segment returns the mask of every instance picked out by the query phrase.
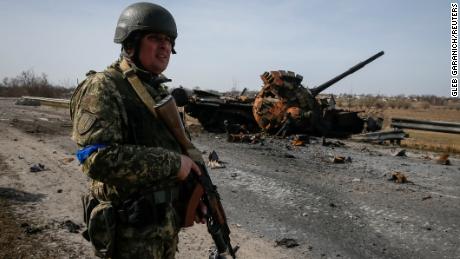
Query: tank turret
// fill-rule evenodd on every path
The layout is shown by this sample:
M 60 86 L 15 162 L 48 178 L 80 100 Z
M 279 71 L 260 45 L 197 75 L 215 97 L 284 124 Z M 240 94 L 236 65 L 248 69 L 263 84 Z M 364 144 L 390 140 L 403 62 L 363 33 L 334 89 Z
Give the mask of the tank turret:
M 364 121 L 357 116 L 357 112 L 347 112 L 342 110 L 332 109 L 328 102 L 324 100 L 318 100 L 317 95 L 323 91 L 345 77 L 355 72 L 384 54 L 383 50 L 349 69 L 345 72 L 318 86 L 310 89 L 301 84 L 303 77 L 293 72 L 281 70 L 277 71 L 265 72 L 260 76 L 264 84 L 262 88 L 255 98 L 253 108 L 253 115 L 258 125 L 265 131 L 272 134 L 303 133 L 326 136 L 345 136 L 354 133 L 358 133 L 362 131 Z

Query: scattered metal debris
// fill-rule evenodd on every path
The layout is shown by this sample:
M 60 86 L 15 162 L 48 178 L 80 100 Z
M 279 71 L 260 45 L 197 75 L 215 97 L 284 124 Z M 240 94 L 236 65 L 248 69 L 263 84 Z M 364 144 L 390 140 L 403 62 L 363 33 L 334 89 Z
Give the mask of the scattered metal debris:
M 327 141 L 325 137 L 323 137 L 322 140 L 322 144 L 323 146 L 334 147 L 341 147 L 345 146 L 345 143 L 342 142 L 337 140 L 338 141 Z
M 386 141 L 390 141 L 392 143 L 400 144 L 401 140 L 405 139 L 409 135 L 400 129 L 393 129 L 395 130 L 386 131 L 374 132 L 356 135 L 352 136 L 352 139 L 357 141 L 382 143 Z
M 279 240 L 274 241 L 276 242 L 275 247 L 278 246 L 283 246 L 287 248 L 292 248 L 298 246 L 300 246 L 299 245 L 296 239 L 290 238 L 283 238 Z
M 79 231 L 81 228 L 81 226 L 77 224 L 70 220 L 66 220 L 59 225 L 64 228 L 65 228 L 71 233 L 79 233 Z
M 214 150 L 209 154 L 208 159 L 208 165 L 211 169 L 224 168 L 225 168 L 225 166 L 222 161 L 220 161 L 218 156 L 216 152 Z
M 381 130 L 383 127 L 383 118 L 378 118 L 369 117 L 366 121 L 366 131 L 369 132 L 373 132 Z
M 363 152 L 370 152 L 369 148 L 367 147 L 363 147 L 363 149 L 362 147 L 360 151 Z
M 68 164 L 74 161 L 76 159 L 72 157 L 66 157 L 68 158 L 64 158 L 57 161 L 61 162 L 63 164 Z
M 241 133 L 239 134 L 228 134 L 227 137 L 227 141 L 230 142 L 238 142 L 256 144 L 260 142 L 261 140 L 261 134 L 245 134 Z
M 341 156 L 335 156 L 332 158 L 332 162 L 335 163 L 339 164 L 348 162 L 349 163 L 353 162 L 352 161 L 352 158 L 348 156 L 349 157 Z
M 22 97 L 23 98 L 18 99 L 15 103 L 16 105 L 33 106 L 39 106 L 41 105 L 39 100 L 30 99 Z
M 437 165 L 438 164 L 445 165 L 451 165 L 451 163 L 449 159 L 447 158 L 449 158 L 449 154 L 444 154 L 440 155 L 436 160 Z
M 214 150 L 209 154 L 208 159 L 210 161 L 219 161 L 219 158 L 215 150 Z
M 23 232 L 29 235 L 34 234 L 35 234 L 39 233 L 43 231 L 43 229 L 42 227 L 38 227 L 32 226 L 27 223 L 23 223 L 19 226 L 22 228 L 23 228 Z
M 411 181 L 408 181 L 406 176 L 401 172 L 393 172 L 391 178 L 387 179 L 390 181 L 392 181 L 396 183 L 408 183 Z
M 295 158 L 295 156 L 291 154 L 287 153 L 286 153 L 282 156 L 285 158 Z
M 30 168 L 30 172 L 38 172 L 46 170 L 45 167 L 46 166 L 40 163 L 37 164 L 35 164 L 31 167 Z
M 429 195 L 424 197 L 423 196 L 422 201 L 423 201 L 433 198 L 431 197 L 433 196 Z
M 402 149 L 398 151 L 393 154 L 393 156 L 406 157 L 407 157 L 406 152 L 406 150 L 404 149 Z
M 295 134 L 291 141 L 291 145 L 296 146 L 305 146 L 305 144 L 310 144 L 310 139 L 309 135 L 301 134 L 297 134 L 296 136 Z
M 305 146 L 305 142 L 301 140 L 297 139 L 293 139 L 291 142 L 292 145 L 295 146 Z
M 224 124 L 225 130 L 227 134 L 247 134 L 251 133 L 249 132 L 244 124 L 243 125 L 235 123 L 231 124 L 228 120 L 224 120 Z

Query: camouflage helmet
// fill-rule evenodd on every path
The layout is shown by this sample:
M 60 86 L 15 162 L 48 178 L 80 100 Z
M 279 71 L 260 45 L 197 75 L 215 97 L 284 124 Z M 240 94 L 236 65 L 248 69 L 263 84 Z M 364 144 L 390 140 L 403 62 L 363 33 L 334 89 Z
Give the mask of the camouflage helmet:
M 122 44 L 134 31 L 147 31 L 163 33 L 171 38 L 174 47 L 174 42 L 177 36 L 177 30 L 175 21 L 170 12 L 161 6 L 152 3 L 140 2 L 131 5 L 124 9 L 119 18 L 116 29 L 114 38 L 114 42 Z

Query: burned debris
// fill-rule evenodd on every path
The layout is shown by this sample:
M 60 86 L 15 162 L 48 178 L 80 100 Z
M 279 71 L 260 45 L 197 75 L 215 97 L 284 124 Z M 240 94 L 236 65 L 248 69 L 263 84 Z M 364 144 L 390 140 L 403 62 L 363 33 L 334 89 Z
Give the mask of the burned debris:
M 40 172 L 46 170 L 45 165 L 44 165 L 40 163 L 36 164 L 34 164 L 34 165 L 30 167 L 30 172 Z
M 230 142 L 235 142 L 246 143 L 255 144 L 259 143 L 263 141 L 262 136 L 260 133 L 252 134 L 246 134 L 240 133 L 242 134 L 228 134 L 227 137 L 227 141 Z
M 342 142 L 337 140 L 338 141 L 328 141 L 324 136 L 322 139 L 322 146 L 333 147 L 341 147 L 345 146 L 345 143 Z
M 23 234 L 24 233 L 28 235 L 32 235 L 34 234 L 41 233 L 43 231 L 43 227 L 39 226 L 33 226 L 26 222 L 25 222 L 20 225 L 20 226 L 23 230 Z
M 310 144 L 310 137 L 307 135 L 299 134 L 301 135 L 294 135 L 294 136 L 291 141 L 291 145 L 294 146 L 305 146 L 305 144 Z
M 409 136 L 408 135 L 407 133 L 400 129 L 390 129 L 392 130 L 385 131 L 373 132 L 361 134 L 359 134 L 352 136 L 352 139 L 358 141 L 364 142 L 377 143 L 381 144 L 385 142 L 388 142 L 399 145 L 402 142 L 400 141 L 404 139 Z
M 68 232 L 73 233 L 79 233 L 79 232 L 82 227 L 80 224 L 77 224 L 70 220 L 65 220 L 65 221 L 60 223 L 60 227 L 68 230 Z
M 411 183 L 411 181 L 408 181 L 407 177 L 404 173 L 400 172 L 393 172 L 391 176 L 388 180 L 396 183 Z
M 352 162 L 352 158 L 349 156 L 345 157 L 347 156 L 335 156 L 331 159 L 332 163 L 341 164 L 346 163 L 350 163 Z
M 213 150 L 209 155 L 208 157 L 208 161 L 207 165 L 212 169 L 223 168 L 225 168 L 224 162 L 220 161 L 216 151 Z
M 393 155 L 393 156 L 402 157 L 407 157 L 406 150 L 404 149 L 400 149 L 402 150 L 396 151 Z
M 283 238 L 275 241 L 275 247 L 279 246 L 283 246 L 287 248 L 292 248 L 298 246 L 299 246 L 299 244 L 296 239 L 290 238 Z
M 436 160 L 436 163 L 442 165 L 451 165 L 451 163 L 449 159 L 449 154 L 444 154 L 440 155 Z

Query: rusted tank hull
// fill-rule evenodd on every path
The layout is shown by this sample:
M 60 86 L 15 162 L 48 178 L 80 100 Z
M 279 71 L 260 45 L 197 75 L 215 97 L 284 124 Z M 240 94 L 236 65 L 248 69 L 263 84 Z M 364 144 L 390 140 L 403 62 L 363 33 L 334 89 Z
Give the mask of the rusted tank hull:
M 302 76 L 289 71 L 273 71 L 264 73 L 261 77 L 264 85 L 254 100 L 253 111 L 254 117 L 260 128 L 271 134 L 283 135 L 296 134 L 306 134 L 322 136 L 345 137 L 354 134 L 362 132 L 365 124 L 365 120 L 358 116 L 357 112 L 346 111 L 333 108 L 324 100 L 321 102 L 314 97 L 309 89 L 301 85 Z
M 258 132 L 260 130 L 252 114 L 252 104 L 243 104 L 221 103 L 214 103 L 209 100 L 207 101 L 204 100 L 200 102 L 190 103 L 185 106 L 185 112 L 191 116 L 198 119 L 201 124 L 206 131 L 219 133 L 226 132 L 229 125 L 233 125 L 237 124 L 244 128 L 249 132 Z

